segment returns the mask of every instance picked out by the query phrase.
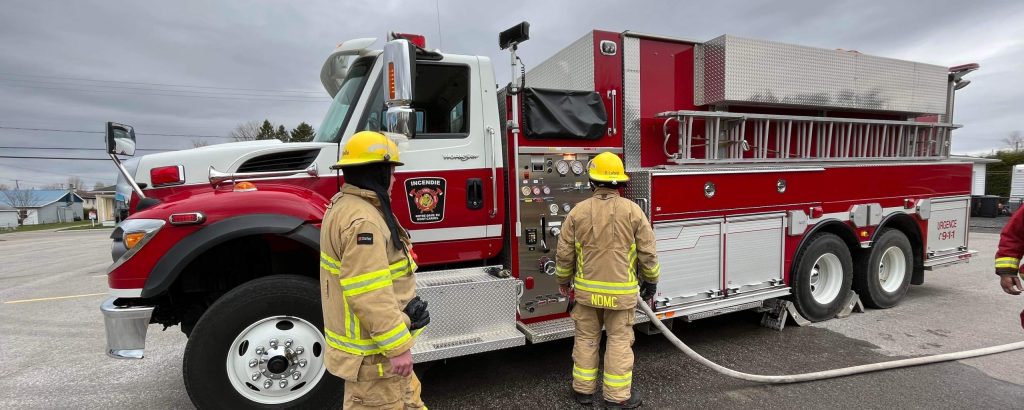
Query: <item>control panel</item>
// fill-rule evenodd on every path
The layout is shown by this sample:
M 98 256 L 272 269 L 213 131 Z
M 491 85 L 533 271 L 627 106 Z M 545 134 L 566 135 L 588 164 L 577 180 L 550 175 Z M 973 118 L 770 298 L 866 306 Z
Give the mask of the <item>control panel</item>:
M 519 154 L 518 180 L 519 213 L 522 232 L 519 238 L 519 278 L 524 281 L 524 294 L 520 301 L 520 314 L 523 319 L 567 312 L 568 300 L 559 294 L 555 273 L 556 248 L 563 220 L 577 203 L 591 197 L 586 168 L 591 154 L 574 154 L 553 153 L 549 154 Z

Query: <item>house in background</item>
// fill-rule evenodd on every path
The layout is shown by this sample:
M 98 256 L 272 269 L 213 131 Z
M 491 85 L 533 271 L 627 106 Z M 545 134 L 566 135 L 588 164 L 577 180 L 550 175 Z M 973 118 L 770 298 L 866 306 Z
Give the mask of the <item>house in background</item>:
M 0 230 L 16 228 L 19 224 L 18 223 L 18 211 L 6 205 L 0 204 Z
M 107 186 L 92 191 L 80 193 L 84 201 L 83 207 L 87 209 L 92 209 L 96 211 L 97 215 L 96 222 L 108 226 L 113 226 L 116 224 L 115 215 L 115 202 L 116 186 Z M 84 215 L 85 220 L 89 220 L 89 215 Z
M 83 218 L 83 207 L 84 199 L 76 193 L 66 190 L 11 190 L 0 193 L 0 204 L 13 208 L 21 213 L 23 218 L 22 225 L 28 225 L 68 222 Z

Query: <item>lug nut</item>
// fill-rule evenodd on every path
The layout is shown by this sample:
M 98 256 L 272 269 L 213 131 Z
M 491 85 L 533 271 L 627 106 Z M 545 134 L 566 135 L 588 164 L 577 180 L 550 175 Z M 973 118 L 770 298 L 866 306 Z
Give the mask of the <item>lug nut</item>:
M 269 389 L 272 385 L 273 384 L 271 380 L 265 380 L 264 384 L 263 385 L 265 389 Z
M 257 359 L 253 358 L 248 362 L 249 367 L 256 367 L 259 362 Z
M 295 353 L 298 354 L 302 354 L 304 352 L 304 348 L 300 346 L 295 349 Z
M 299 359 L 299 366 L 304 368 L 307 364 L 307 361 L 305 359 L 301 359 L 300 361 Z
M 285 343 L 285 347 L 289 347 L 293 344 L 293 340 L 291 339 L 286 339 Z
M 271 348 L 277 348 L 278 344 L 278 341 L 275 337 L 274 339 L 270 339 L 269 344 Z
M 263 355 L 265 352 L 265 348 L 261 346 L 260 346 L 255 349 L 255 353 L 258 355 Z
M 280 389 L 281 388 L 283 388 L 287 387 L 288 383 L 287 380 L 281 380 L 279 384 Z
M 295 380 L 299 380 L 301 376 L 301 373 L 297 371 L 293 373 L 292 378 Z
M 257 381 L 260 377 L 260 373 L 258 372 L 254 372 L 251 376 L 251 377 L 253 381 Z

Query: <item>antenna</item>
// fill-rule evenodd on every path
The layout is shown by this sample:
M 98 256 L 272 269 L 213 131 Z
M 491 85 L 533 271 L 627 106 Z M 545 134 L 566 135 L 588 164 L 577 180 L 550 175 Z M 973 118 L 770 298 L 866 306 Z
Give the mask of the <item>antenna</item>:
M 439 10 L 439 0 L 435 0 L 435 7 L 436 17 L 438 36 L 438 49 L 443 50 L 443 39 L 441 29 Z

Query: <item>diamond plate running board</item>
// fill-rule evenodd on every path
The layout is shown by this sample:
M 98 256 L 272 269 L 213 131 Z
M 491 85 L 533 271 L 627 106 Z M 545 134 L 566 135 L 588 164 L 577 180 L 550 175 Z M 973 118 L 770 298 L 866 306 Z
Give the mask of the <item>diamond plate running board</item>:
M 573 337 L 574 335 L 574 321 L 569 317 L 561 318 L 527 324 L 520 322 L 517 323 L 517 327 L 526 337 L 531 343 L 539 343 Z M 638 324 L 648 322 L 649 318 L 637 309 L 635 323 Z

